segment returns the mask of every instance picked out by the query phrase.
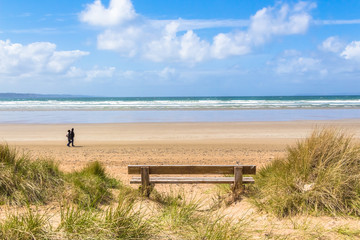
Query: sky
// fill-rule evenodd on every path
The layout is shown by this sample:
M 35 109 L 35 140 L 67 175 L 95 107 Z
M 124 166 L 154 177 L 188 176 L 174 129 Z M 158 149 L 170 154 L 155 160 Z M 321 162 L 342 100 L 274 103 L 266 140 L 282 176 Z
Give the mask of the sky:
M 64 0 L 60 1 L 38 0 L 0 0 L 0 92 L 52 94 L 65 94 L 126 97 L 131 96 L 237 96 L 326 95 L 360 94 L 360 0 L 301 1 L 179 0 Z

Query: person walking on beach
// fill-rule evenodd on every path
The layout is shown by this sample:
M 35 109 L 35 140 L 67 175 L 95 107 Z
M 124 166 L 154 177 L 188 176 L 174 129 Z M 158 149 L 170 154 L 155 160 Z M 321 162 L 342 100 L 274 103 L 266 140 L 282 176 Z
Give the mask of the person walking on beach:
M 68 140 L 68 142 L 67 146 L 70 147 L 70 143 L 72 142 L 71 139 L 71 132 L 69 129 L 68 132 L 66 136 Z
M 74 136 L 75 138 L 74 128 L 72 128 L 70 134 L 72 146 L 74 147 Z

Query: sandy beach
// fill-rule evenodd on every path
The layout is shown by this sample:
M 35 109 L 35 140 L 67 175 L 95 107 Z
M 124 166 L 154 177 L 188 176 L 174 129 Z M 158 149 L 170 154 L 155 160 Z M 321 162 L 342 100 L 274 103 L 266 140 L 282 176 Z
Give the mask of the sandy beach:
M 360 122 L 356 120 L 343 120 L 339 121 L 303 121 L 269 122 L 229 122 L 207 123 L 133 123 L 97 124 L 0 124 L 0 138 L 4 142 L 35 157 L 51 158 L 58 162 L 62 170 L 71 171 L 78 169 L 93 161 L 100 161 L 111 175 L 128 183 L 127 165 L 132 164 L 197 164 L 201 165 L 210 164 L 252 164 L 260 167 L 272 160 L 285 154 L 286 147 L 309 135 L 313 129 L 324 126 L 341 128 L 354 135 L 355 139 L 360 139 Z M 66 147 L 66 131 L 75 127 L 75 147 Z
M 230 122 L 196 123 L 136 123 L 98 124 L 0 124 L 0 137 L 2 141 L 33 158 L 41 157 L 52 159 L 59 163 L 60 169 L 69 172 L 79 170 L 89 163 L 95 161 L 101 162 L 111 176 L 120 180 L 125 184 L 129 184 L 130 177 L 127 173 L 127 164 L 192 164 L 197 165 L 246 164 L 257 165 L 258 169 L 278 157 L 285 156 L 287 147 L 308 136 L 315 128 L 330 127 L 340 128 L 353 135 L 356 141 L 360 141 L 360 122 L 356 120 L 342 120 L 340 121 L 297 121 L 275 122 Z M 288 239 L 304 239 L 315 234 L 326 234 L 327 239 L 338 239 L 338 229 L 360 229 L 359 220 L 351 218 L 335 218 L 324 216 L 318 217 L 300 216 L 282 219 L 258 211 L 245 196 L 241 201 L 234 202 L 219 209 L 218 212 L 234 219 L 247 219 L 249 233 L 256 239 L 266 239 L 278 236 L 293 236 Z M 195 196 L 211 204 L 217 191 L 215 185 L 198 185 L 194 184 L 177 186 L 157 185 L 155 190 L 168 192 L 175 188 L 187 193 L 188 197 Z M 53 213 L 50 223 L 57 227 L 60 220 L 58 203 L 53 203 L 40 207 L 41 211 Z M 66 132 L 73 127 L 75 131 L 75 147 L 67 147 Z M 6 217 L 8 212 L 23 211 L 25 209 L 3 206 L 0 210 L 0 219 Z M 145 200 L 144 204 L 153 210 L 154 202 Z M 137 184 L 131 186 L 137 189 Z

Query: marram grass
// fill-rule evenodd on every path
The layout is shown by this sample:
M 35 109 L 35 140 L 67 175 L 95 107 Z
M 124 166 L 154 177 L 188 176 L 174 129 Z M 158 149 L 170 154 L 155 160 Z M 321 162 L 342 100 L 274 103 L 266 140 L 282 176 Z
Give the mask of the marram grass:
M 105 171 L 104 167 L 98 162 L 93 162 L 88 164 L 85 168 L 80 171 L 76 172 L 66 175 L 66 180 L 68 185 L 70 185 L 69 190 L 69 194 L 68 199 L 82 207 L 88 208 L 89 207 L 96 207 L 100 204 L 105 204 L 109 203 L 113 199 L 112 194 L 110 190 L 113 188 L 117 188 L 119 184 L 115 179 L 107 177 Z
M 273 213 L 278 216 L 284 216 L 300 214 L 354 215 L 360 217 L 360 146 L 354 142 L 353 138 L 340 130 L 331 128 L 325 129 L 317 129 L 307 139 L 300 141 L 294 146 L 288 148 L 286 157 L 277 159 L 267 166 L 263 168 L 258 172 L 252 192 L 253 200 L 260 209 Z
M 45 239 L 51 239 L 50 227 L 49 226 L 48 218 L 46 214 L 42 214 L 35 212 L 30 208 L 28 207 L 27 212 L 20 214 L 12 214 L 7 217 L 3 222 L 0 222 L 0 239 L 9 240 L 22 239 L 22 240 Z
M 7 145 L 0 145 L 0 204 L 23 205 L 30 203 L 44 203 L 50 200 L 59 192 L 58 190 L 63 184 L 63 174 L 59 171 L 57 166 L 53 161 L 45 159 L 37 159 L 34 161 L 30 161 L 30 158 L 24 154 L 19 154 L 16 150 L 11 148 Z
M 108 177 L 103 166 L 98 162 L 89 163 L 85 168 L 77 172 L 66 174 L 60 171 L 56 163 L 50 159 L 37 159 L 33 160 L 25 154 L 21 154 L 14 149 L 5 144 L 0 145 L 0 205 L 6 204 L 23 206 L 29 204 L 45 204 L 50 201 L 64 199 L 83 207 L 91 207 L 95 208 L 100 204 L 109 203 L 113 197 L 110 189 L 119 188 L 119 183 L 115 179 Z

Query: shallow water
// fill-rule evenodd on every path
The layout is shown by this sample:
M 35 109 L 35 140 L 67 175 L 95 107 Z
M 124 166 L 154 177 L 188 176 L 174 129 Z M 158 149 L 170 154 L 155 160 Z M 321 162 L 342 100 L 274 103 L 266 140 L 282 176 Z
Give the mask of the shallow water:
M 0 111 L 0 123 L 27 123 L 50 124 L 73 123 L 121 123 L 144 122 L 224 122 L 259 121 L 284 121 L 307 120 L 331 120 L 354 119 L 360 119 L 360 109 L 271 109 L 251 110 L 174 110 L 118 111 Z

